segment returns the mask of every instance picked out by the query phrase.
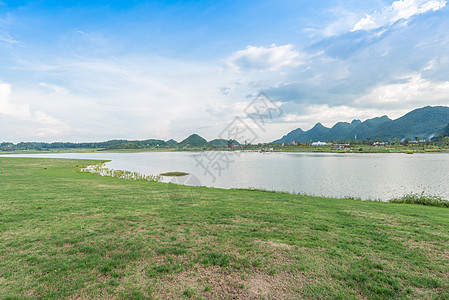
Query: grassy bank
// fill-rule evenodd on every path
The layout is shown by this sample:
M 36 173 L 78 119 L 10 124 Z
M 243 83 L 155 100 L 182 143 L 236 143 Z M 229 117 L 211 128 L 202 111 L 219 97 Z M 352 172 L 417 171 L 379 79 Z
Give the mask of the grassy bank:
M 342 298 L 449 298 L 449 209 L 443 208 L 402 204 L 340 200 L 258 191 L 195 188 L 154 182 L 131 181 L 78 172 L 76 166 L 86 165 L 92 161 L 19 158 L 0 158 L 0 166 L 5 172 L 0 174 L 0 295 L 4 298 L 213 298 Z

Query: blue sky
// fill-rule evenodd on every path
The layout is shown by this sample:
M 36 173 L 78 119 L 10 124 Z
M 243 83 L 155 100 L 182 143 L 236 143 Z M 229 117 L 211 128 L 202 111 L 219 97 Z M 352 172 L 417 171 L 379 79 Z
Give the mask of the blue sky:
M 0 141 L 97 141 L 118 138 L 122 139 L 173 138 L 181 140 L 193 132 L 213 140 L 236 116 L 245 117 L 244 109 L 259 92 L 263 91 L 282 109 L 283 114 L 275 117 L 258 132 L 261 141 L 273 140 L 298 127 L 308 129 L 318 122 L 330 127 L 338 121 L 362 120 L 386 114 L 394 119 L 412 109 L 428 105 L 449 105 L 449 15 L 446 0 L 350 1 L 92 1 L 0 1 Z

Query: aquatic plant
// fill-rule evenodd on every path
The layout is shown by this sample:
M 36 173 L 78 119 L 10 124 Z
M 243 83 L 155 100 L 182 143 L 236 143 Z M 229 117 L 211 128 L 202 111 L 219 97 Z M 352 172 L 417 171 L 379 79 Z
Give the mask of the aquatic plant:
M 164 176 L 168 176 L 173 177 L 173 176 L 177 177 L 189 175 L 189 173 L 174 171 L 176 172 L 170 172 L 162 173 L 159 175 Z
M 393 203 L 414 204 L 425 205 L 430 206 L 445 207 L 449 208 L 449 201 L 445 200 L 438 196 L 432 195 L 428 195 L 423 192 L 421 194 L 417 193 L 410 193 L 403 196 L 399 198 L 394 198 L 389 200 L 389 202 Z
M 135 172 L 128 171 L 122 170 L 115 170 L 106 168 L 105 163 L 90 165 L 80 169 L 81 172 L 86 172 L 101 175 L 99 176 L 104 176 L 130 180 L 146 181 L 159 182 L 162 180 L 161 176 L 153 175 L 146 175 Z

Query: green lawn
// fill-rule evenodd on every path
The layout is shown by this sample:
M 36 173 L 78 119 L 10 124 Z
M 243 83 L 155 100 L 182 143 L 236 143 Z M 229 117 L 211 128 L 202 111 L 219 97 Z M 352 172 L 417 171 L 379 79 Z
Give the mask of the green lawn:
M 151 182 L 123 180 L 79 172 L 76 167 L 93 161 L 19 158 L 0 158 L 0 166 L 6 173 L 0 173 L 0 299 L 45 298 L 113 298 L 134 299 L 157 298 L 229 299 L 234 298 L 262 299 L 279 298 L 379 299 L 392 298 L 449 298 L 449 209 L 414 205 L 330 199 L 257 191 L 196 188 Z

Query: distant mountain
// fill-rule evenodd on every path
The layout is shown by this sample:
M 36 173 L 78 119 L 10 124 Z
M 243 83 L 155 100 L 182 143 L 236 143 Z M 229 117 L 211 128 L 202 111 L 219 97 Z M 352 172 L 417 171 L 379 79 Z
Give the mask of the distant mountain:
M 387 122 L 373 129 L 370 133 L 371 138 L 378 138 L 385 140 L 392 138 L 397 138 L 404 139 L 408 137 L 413 139 L 417 136 L 421 139 L 429 139 L 442 133 L 449 121 L 449 107 L 440 106 L 436 107 L 427 106 L 427 107 L 414 110 L 399 118 L 390 122 Z
M 444 136 L 449 136 L 449 122 L 448 124 L 445 128 L 442 134 Z
M 307 132 L 307 138 L 314 141 L 316 140 L 320 140 L 327 136 L 330 130 L 330 129 L 322 125 L 321 123 L 317 123 L 313 128 L 308 131 Z
M 206 140 L 197 134 L 192 134 L 181 142 L 177 144 L 180 146 L 199 147 L 207 146 L 208 144 L 207 140 Z
M 171 140 L 166 141 L 166 144 L 172 146 L 172 145 L 176 145 L 179 143 L 173 139 L 169 139 Z
M 346 136 L 342 139 L 347 140 L 351 140 L 356 139 L 356 138 L 360 140 L 365 139 L 370 136 L 371 131 L 378 126 L 385 123 L 391 122 L 391 119 L 386 116 L 381 116 L 383 117 L 378 117 L 370 119 L 367 120 L 359 124 L 354 128 L 349 135 L 350 136 Z
M 317 123 L 313 128 L 308 131 L 304 131 L 300 128 L 294 130 L 280 139 L 273 142 L 276 143 L 280 143 L 296 141 L 297 142 L 323 141 L 330 140 L 352 140 L 356 138 L 359 139 L 364 139 L 374 127 L 388 121 L 392 121 L 386 116 L 370 119 L 363 122 L 359 120 L 354 120 L 350 123 L 344 122 L 339 122 L 331 128 L 324 127 L 321 123 Z
M 235 145 L 241 145 L 235 140 L 217 139 L 215 139 L 208 142 L 210 146 L 211 145 L 217 147 L 226 147 L 231 143 Z
M 379 138 L 383 140 L 387 140 L 396 138 L 403 139 L 409 137 L 413 139 L 417 136 L 423 139 L 429 139 L 443 133 L 447 130 L 449 136 L 449 107 L 440 106 L 436 107 L 426 107 L 414 110 L 395 120 L 391 120 L 386 116 L 378 117 L 366 120 L 362 122 L 359 120 L 354 120 L 350 123 L 344 122 L 339 122 L 331 128 L 327 128 L 318 122 L 311 130 L 304 131 L 300 128 L 296 129 L 272 143 L 292 142 L 293 141 L 299 142 L 320 141 L 333 140 L 337 141 L 354 140 L 355 138 L 361 140 L 368 138 L 374 139 Z
M 286 142 L 290 143 L 294 141 L 298 142 L 302 142 L 304 141 L 304 137 L 306 133 L 300 128 L 298 128 L 285 135 L 280 139 L 273 142 L 274 143 L 282 143 Z
M 359 120 L 355 120 L 350 123 L 344 122 L 339 122 L 332 127 L 328 132 L 326 136 L 327 141 L 328 140 L 337 140 L 342 139 L 343 136 L 345 139 L 351 135 L 351 133 L 357 125 L 361 123 L 361 121 Z

